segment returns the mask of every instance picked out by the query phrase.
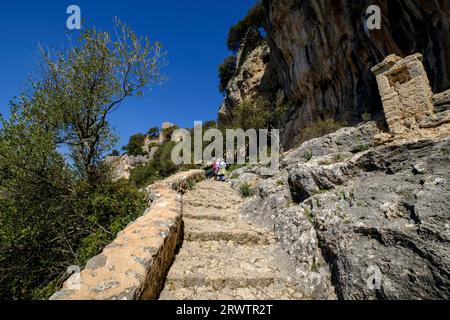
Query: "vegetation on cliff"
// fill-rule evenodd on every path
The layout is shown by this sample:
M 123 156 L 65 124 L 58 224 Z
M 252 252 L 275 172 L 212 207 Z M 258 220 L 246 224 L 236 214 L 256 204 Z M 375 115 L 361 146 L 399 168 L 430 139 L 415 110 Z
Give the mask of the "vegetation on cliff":
M 223 63 L 219 65 L 218 69 L 219 79 L 219 91 L 225 95 L 227 85 L 235 73 L 237 66 L 237 59 L 236 55 L 242 43 L 245 38 L 253 40 L 255 47 L 263 38 L 264 31 L 265 9 L 263 3 L 260 1 L 250 9 L 245 17 L 230 28 L 227 39 L 227 47 L 233 54 L 225 58 Z
M 237 52 L 241 45 L 242 40 L 244 39 L 250 29 L 257 31 L 261 36 L 265 18 L 265 9 L 262 1 L 258 1 L 258 3 L 252 7 L 244 18 L 230 28 L 228 35 L 227 42 L 227 46 L 230 51 Z

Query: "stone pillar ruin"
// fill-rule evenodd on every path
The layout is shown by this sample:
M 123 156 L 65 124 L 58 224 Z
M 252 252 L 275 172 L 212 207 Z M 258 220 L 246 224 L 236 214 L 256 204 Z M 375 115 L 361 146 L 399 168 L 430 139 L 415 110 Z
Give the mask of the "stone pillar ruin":
M 419 130 L 419 123 L 422 119 L 431 115 L 434 113 L 433 95 L 425 69 L 422 62 L 423 58 L 422 54 L 414 54 L 403 59 L 395 55 L 390 55 L 381 63 L 373 68 L 372 71 L 376 77 L 382 101 L 386 119 L 390 133 L 395 137 L 401 136 L 415 130 Z
M 372 72 L 376 77 L 389 133 L 382 133 L 374 137 L 377 145 L 396 141 L 418 139 L 431 139 L 450 135 L 450 90 L 437 94 L 433 94 L 425 69 L 422 62 L 423 57 L 420 53 L 403 58 L 393 55 L 386 57 L 384 61 L 372 68 Z

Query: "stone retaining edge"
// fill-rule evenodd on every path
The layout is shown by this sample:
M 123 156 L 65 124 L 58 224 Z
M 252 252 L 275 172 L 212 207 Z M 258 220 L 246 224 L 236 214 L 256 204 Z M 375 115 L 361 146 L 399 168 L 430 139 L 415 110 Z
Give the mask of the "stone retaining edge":
M 64 284 L 63 288 L 52 296 L 49 300 L 156 300 L 164 286 L 164 282 L 175 256 L 176 250 L 181 244 L 183 238 L 182 225 L 182 194 L 191 188 L 195 183 L 205 179 L 204 170 L 192 170 L 186 172 L 182 172 L 149 186 L 145 191 L 151 193 L 154 197 L 154 201 L 141 217 L 127 226 L 123 231 L 119 233 L 114 241 L 105 248 L 102 253 L 90 259 L 82 272 L 73 274 Z

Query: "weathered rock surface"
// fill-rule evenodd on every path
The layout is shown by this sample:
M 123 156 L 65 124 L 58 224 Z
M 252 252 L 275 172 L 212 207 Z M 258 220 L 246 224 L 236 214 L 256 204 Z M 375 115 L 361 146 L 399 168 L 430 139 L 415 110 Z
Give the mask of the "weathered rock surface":
M 106 157 L 105 161 L 111 166 L 112 170 L 112 178 L 115 180 L 126 179 L 130 179 L 131 170 L 140 165 L 144 165 L 148 163 L 152 158 L 148 156 L 130 156 L 125 154 L 125 155 L 115 157 L 113 156 Z
M 254 48 L 253 44 L 244 42 L 238 54 L 237 69 L 235 76 L 230 81 L 227 86 L 225 99 L 219 110 L 219 120 L 223 123 L 229 123 L 232 117 L 232 111 L 244 101 L 253 100 L 258 97 L 264 97 L 272 101 L 276 95 L 279 86 L 273 64 L 270 64 L 271 53 L 270 48 L 267 44 L 263 43 Z
M 447 91 L 437 94 L 434 95 L 433 100 L 433 101 L 436 111 L 441 112 L 448 110 L 450 110 L 450 90 L 447 90 Z
M 448 1 L 425 1 L 384 0 L 378 1 L 322 0 L 318 1 L 278 0 L 264 0 L 268 15 L 268 41 L 271 51 L 270 64 L 277 64 L 279 82 L 284 94 L 298 106 L 287 115 L 287 124 L 282 133 L 282 141 L 285 146 L 292 147 L 296 134 L 313 120 L 322 117 L 351 119 L 359 118 L 365 111 L 375 114 L 382 109 L 375 78 L 369 70 L 392 52 L 402 57 L 415 53 L 422 53 L 425 58 L 424 63 L 434 92 L 440 92 L 450 87 L 450 52 L 449 5 Z M 381 30 L 368 30 L 365 23 L 366 9 L 375 3 L 381 7 L 382 21 Z
M 317 293 L 328 289 L 330 280 L 339 299 L 448 299 L 450 295 L 450 191 L 450 124 L 449 110 L 443 109 L 448 100 L 448 92 L 433 95 L 419 53 L 403 59 L 392 54 L 373 69 L 377 79 L 383 104 L 385 125 L 382 117 L 351 128 L 345 128 L 326 136 L 308 141 L 283 155 L 281 172 L 268 179 L 260 177 L 254 197 L 243 206 L 242 215 L 246 220 L 273 228 L 282 246 L 296 261 L 297 273 L 303 274 L 304 286 Z M 250 168 L 253 175 L 259 171 L 255 168 Z M 241 177 L 247 173 L 240 169 Z M 380 137 L 387 138 L 383 144 Z
M 359 148 L 355 143 L 338 143 L 366 137 L 362 132 L 370 133 L 362 142 L 365 146 L 377 133 L 377 125 L 371 121 L 356 128 L 346 128 L 327 136 L 309 141 L 299 148 L 288 153 L 282 161 L 284 167 L 279 174 L 269 179 L 261 179 L 255 191 L 255 196 L 243 205 L 242 215 L 247 221 L 273 228 L 282 247 L 296 262 L 297 273 L 303 274 L 304 286 L 316 293 L 328 290 L 330 281 L 339 299 L 448 299 L 450 295 L 450 209 L 450 138 L 416 140 L 377 147 Z

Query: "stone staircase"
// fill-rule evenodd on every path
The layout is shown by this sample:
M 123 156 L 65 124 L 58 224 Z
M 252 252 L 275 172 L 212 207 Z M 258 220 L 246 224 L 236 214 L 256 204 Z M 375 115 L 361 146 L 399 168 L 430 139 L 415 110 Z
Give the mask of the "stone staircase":
M 184 242 L 170 270 L 166 280 L 165 287 L 160 296 L 160 300 L 226 300 L 230 299 L 245 300 L 301 299 L 303 296 L 290 277 L 294 272 L 290 259 L 276 244 L 274 234 L 268 230 L 253 226 L 240 219 L 238 213 L 242 199 L 228 184 L 214 181 L 203 181 L 195 189 L 183 197 Z

